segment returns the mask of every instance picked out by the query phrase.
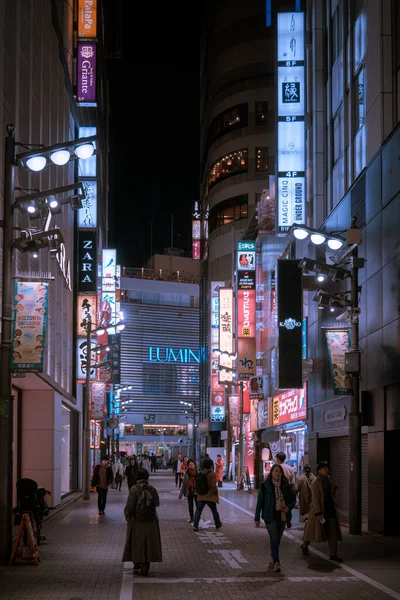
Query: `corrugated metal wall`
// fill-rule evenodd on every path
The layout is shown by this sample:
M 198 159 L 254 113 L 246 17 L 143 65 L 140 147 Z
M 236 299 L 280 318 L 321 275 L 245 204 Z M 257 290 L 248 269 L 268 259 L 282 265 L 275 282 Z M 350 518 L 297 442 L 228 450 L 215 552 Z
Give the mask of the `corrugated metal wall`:
M 134 400 L 130 406 L 135 413 L 171 413 L 182 414 L 184 406 L 180 404 L 181 400 L 191 402 L 198 406 L 199 396 L 199 365 L 191 355 L 189 362 L 182 362 L 180 358 L 167 362 L 156 361 L 156 347 L 160 348 L 160 358 L 165 359 L 165 348 L 172 348 L 176 356 L 180 349 L 191 349 L 195 355 L 199 355 L 199 309 L 179 306 L 151 305 L 129 302 L 125 302 L 122 306 L 126 326 L 121 335 L 121 383 L 133 385 L 133 389 L 123 393 L 123 399 Z M 149 360 L 149 347 L 153 348 L 152 356 L 153 360 Z

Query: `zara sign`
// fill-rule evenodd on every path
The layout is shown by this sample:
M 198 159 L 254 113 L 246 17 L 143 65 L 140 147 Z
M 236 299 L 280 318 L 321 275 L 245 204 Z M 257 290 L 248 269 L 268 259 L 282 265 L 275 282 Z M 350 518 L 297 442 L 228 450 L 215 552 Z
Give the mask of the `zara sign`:
M 78 292 L 96 292 L 96 259 L 97 255 L 96 238 L 96 231 L 91 231 L 79 230 L 79 253 L 78 276 Z

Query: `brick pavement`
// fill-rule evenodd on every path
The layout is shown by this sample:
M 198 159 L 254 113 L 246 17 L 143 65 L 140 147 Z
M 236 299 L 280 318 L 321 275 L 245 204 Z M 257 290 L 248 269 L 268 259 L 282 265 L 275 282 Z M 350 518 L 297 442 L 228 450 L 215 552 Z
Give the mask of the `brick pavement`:
M 320 545 L 312 557 L 303 557 L 297 539 L 301 533 L 301 526 L 295 523 L 287 536 L 283 538 L 281 549 L 282 574 L 274 574 L 269 563 L 268 535 L 264 528 L 255 529 L 252 516 L 256 499 L 254 495 L 237 491 L 229 484 L 222 489 L 219 508 L 224 527 L 216 532 L 208 507 L 204 509 L 200 532 L 196 534 L 188 523 L 186 500 L 179 501 L 171 473 L 162 472 L 150 478 L 160 492 L 161 504 L 159 511 L 163 544 L 164 563 L 151 565 L 151 578 L 132 576 L 132 563 L 121 563 L 126 528 L 123 513 L 127 492 L 126 485 L 121 493 L 110 489 L 105 518 L 97 515 L 97 495 L 92 493 L 90 502 L 77 501 L 56 512 L 43 528 L 48 540 L 40 547 L 42 561 L 39 567 L 26 564 L 0 568 L 0 600 L 126 600 L 145 598 L 152 600 L 184 600 L 189 594 L 193 600 L 246 599 L 270 599 L 315 600 L 322 597 L 326 600 L 337 600 L 347 593 L 356 600 L 387 600 L 390 595 L 362 580 L 363 575 L 375 578 L 374 568 L 382 584 L 393 588 L 392 598 L 400 600 L 399 577 L 400 549 L 365 536 L 345 541 L 341 551 L 347 562 L 344 569 L 324 558 L 325 544 Z M 383 567 L 380 571 L 375 565 L 376 561 Z

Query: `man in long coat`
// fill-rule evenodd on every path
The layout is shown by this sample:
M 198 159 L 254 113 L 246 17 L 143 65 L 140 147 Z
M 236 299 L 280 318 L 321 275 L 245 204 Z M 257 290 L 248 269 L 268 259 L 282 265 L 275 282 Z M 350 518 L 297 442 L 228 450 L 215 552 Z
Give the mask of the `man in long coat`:
M 306 524 L 303 539 L 302 550 L 304 555 L 309 555 L 308 547 L 310 542 L 314 542 L 319 543 L 324 541 L 328 541 L 331 561 L 344 562 L 337 554 L 337 542 L 342 541 L 342 537 L 339 520 L 334 499 L 336 489 L 336 485 L 332 482 L 329 476 L 329 465 L 327 461 L 321 461 L 317 468 L 317 476 L 311 487 L 311 503 L 309 513 L 309 518 Z
M 153 519 L 144 521 L 140 521 L 135 518 L 136 512 L 136 506 L 144 485 L 148 485 L 148 491 L 153 498 L 154 508 L 160 505 L 158 491 L 152 486 L 148 484 L 149 472 L 145 469 L 138 469 L 137 474 L 137 483 L 131 487 L 125 508 L 125 517 L 127 521 L 127 533 L 124 551 L 122 561 L 132 561 L 134 564 L 134 572 L 146 576 L 148 575 L 151 562 L 162 562 L 162 553 L 161 538 L 158 519 L 155 510 Z
M 296 493 L 298 493 L 299 497 L 299 506 L 300 522 L 304 522 L 307 521 L 312 496 L 311 491 L 312 484 L 316 477 L 311 473 L 311 468 L 308 464 L 304 466 L 304 474 L 299 477 L 295 489 Z

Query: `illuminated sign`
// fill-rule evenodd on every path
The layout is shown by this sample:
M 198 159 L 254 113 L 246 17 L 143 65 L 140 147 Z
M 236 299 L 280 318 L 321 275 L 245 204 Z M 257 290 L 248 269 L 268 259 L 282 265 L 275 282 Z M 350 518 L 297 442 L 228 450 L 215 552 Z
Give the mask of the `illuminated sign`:
M 78 210 L 78 227 L 81 229 L 90 228 L 97 229 L 97 183 L 94 179 L 93 181 L 84 181 L 83 185 L 85 192 L 85 199 L 82 199 L 82 208 Z
M 92 319 L 92 322 L 96 322 L 97 312 L 97 296 L 95 295 L 78 294 L 77 299 L 77 338 L 82 337 L 83 339 L 86 335 L 86 331 L 81 325 L 86 316 L 86 308 L 82 308 L 82 303 L 86 298 L 91 306 L 89 311 Z
M 225 288 L 219 287 L 219 351 L 231 354 L 233 350 L 233 292 L 232 288 Z
M 199 260 L 200 258 L 200 240 L 193 240 L 192 243 L 192 259 Z
M 83 38 L 95 38 L 97 34 L 97 17 L 96 13 L 97 5 L 97 0 L 78 0 L 78 37 Z
M 287 232 L 294 223 L 305 224 L 305 113 L 306 101 L 305 97 L 304 36 L 304 13 L 298 12 L 289 12 L 277 14 L 277 73 L 278 141 L 277 153 L 278 157 L 278 171 L 277 175 L 278 183 L 277 199 L 278 215 L 278 232 Z
M 273 398 L 273 425 L 280 425 L 294 421 L 306 419 L 307 417 L 307 410 L 306 391 L 303 389 L 291 389 Z
M 96 260 L 97 254 L 96 235 L 96 231 L 90 231 L 80 230 L 78 233 L 79 255 L 78 276 L 78 292 L 96 292 L 97 285 L 96 280 Z
M 78 62 L 77 75 L 77 101 L 80 106 L 93 106 L 96 102 L 96 43 L 78 42 L 77 47 Z
M 238 342 L 238 373 L 239 379 L 249 379 L 251 377 L 256 375 L 256 341 L 254 337 L 239 337 Z
M 151 362 L 160 362 L 164 363 L 173 362 L 188 363 L 193 362 L 200 363 L 200 356 L 201 354 L 199 350 L 197 352 L 192 350 L 193 349 L 185 348 L 174 349 L 171 347 L 162 348 L 160 347 L 154 347 L 150 346 L 148 349 L 148 360 Z
M 220 288 L 225 288 L 225 282 L 219 281 L 212 281 L 210 291 L 210 320 L 211 324 L 210 335 L 211 344 L 210 355 L 210 375 L 211 379 L 210 402 L 210 420 L 220 422 L 225 420 L 225 408 L 224 403 L 215 404 L 215 398 L 221 395 L 221 391 L 225 388 L 219 384 L 219 353 L 215 352 L 219 349 L 219 324 Z
M 238 337 L 255 337 L 256 323 L 256 294 L 255 290 L 238 290 Z

